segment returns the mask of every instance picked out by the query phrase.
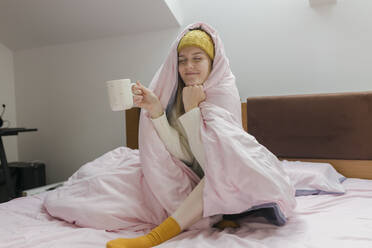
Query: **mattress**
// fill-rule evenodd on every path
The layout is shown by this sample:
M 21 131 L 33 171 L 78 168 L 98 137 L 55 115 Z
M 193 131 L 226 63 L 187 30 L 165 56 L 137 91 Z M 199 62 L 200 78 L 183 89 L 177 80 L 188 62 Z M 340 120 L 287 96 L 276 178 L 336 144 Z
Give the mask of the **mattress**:
M 222 231 L 218 229 L 210 229 L 186 231 L 157 247 L 227 247 L 231 248 L 238 247 L 265 247 L 276 248 L 289 247 L 298 248 L 305 247 L 310 248 L 339 247 L 368 248 L 372 247 L 372 180 L 348 178 L 343 183 L 346 189 L 346 194 L 340 195 L 315 195 L 296 197 L 298 204 L 293 215 L 284 226 L 280 227 L 269 224 L 264 220 L 256 217 L 247 217 L 240 220 L 241 227 L 236 229 L 228 228 Z M 51 192 L 46 192 L 41 194 L 28 197 L 18 198 L 6 203 L 0 204 L 0 247 L 55 248 L 62 247 L 91 248 L 105 247 L 106 241 L 120 237 L 133 237 L 144 234 L 142 232 L 130 232 L 126 231 L 116 232 L 86 228 L 82 228 L 50 216 L 45 210 L 42 205 L 44 197 Z

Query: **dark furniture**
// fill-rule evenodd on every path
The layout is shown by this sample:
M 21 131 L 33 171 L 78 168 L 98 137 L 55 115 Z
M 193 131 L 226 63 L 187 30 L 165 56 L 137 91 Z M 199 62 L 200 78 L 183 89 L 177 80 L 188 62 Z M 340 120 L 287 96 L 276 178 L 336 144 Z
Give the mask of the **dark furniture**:
M 0 128 L 0 154 L 1 170 L 4 178 L 0 178 L 0 182 L 3 181 L 5 182 L 8 197 L 8 201 L 16 197 L 16 194 L 13 180 L 12 179 L 7 160 L 2 139 L 2 136 L 7 136 L 18 135 L 18 133 L 22 132 L 26 132 L 37 131 L 37 129 L 33 128 L 34 129 L 20 128 Z

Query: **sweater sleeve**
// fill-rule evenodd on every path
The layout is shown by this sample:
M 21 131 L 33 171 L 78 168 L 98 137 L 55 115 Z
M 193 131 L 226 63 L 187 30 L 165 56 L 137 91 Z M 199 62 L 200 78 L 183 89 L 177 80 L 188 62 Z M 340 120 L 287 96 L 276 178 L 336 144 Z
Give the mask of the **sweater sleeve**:
M 199 107 L 197 107 L 179 117 L 179 120 L 184 128 L 186 132 L 190 146 L 192 152 L 198 162 L 203 169 L 205 168 L 205 155 L 203 145 L 201 139 L 200 128 L 202 124 L 202 120 L 201 113 Z
M 185 147 L 183 143 L 188 141 L 182 137 L 181 136 L 177 130 L 170 126 L 170 125 L 167 118 L 165 112 L 164 114 L 157 118 L 153 119 L 151 119 L 159 136 L 165 145 L 168 151 L 175 157 L 188 163 L 192 163 L 193 159 L 193 157 Z

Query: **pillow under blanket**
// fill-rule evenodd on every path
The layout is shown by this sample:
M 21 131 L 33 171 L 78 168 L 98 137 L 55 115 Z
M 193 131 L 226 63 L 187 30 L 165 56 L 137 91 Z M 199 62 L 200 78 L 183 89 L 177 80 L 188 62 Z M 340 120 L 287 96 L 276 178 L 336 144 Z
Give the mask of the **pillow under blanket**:
M 337 172 L 331 164 L 327 163 L 306 162 L 298 161 L 291 161 L 283 160 L 282 163 L 284 169 L 290 178 L 296 190 L 296 196 L 312 195 L 317 194 L 341 194 L 345 193 L 345 189 L 342 183 L 346 178 L 341 174 Z

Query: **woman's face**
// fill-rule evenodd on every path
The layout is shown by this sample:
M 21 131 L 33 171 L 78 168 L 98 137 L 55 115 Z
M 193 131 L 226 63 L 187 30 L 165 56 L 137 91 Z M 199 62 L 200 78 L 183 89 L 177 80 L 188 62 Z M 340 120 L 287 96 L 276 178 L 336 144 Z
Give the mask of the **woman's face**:
M 207 79 L 211 71 L 212 65 L 212 61 L 206 53 L 201 49 L 197 47 L 192 46 L 186 47 L 180 50 L 178 56 L 178 71 L 182 79 L 186 86 L 198 85 L 202 85 Z

